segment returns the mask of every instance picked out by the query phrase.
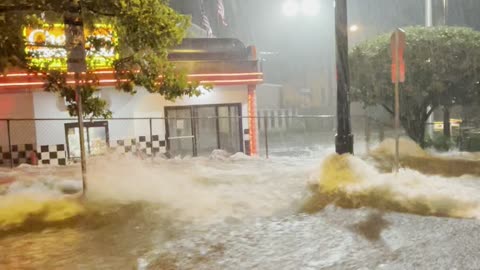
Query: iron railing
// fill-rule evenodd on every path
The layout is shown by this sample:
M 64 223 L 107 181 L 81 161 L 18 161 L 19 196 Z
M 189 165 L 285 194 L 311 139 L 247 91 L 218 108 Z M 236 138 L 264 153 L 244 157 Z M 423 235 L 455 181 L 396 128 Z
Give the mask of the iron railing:
M 199 156 L 208 154 L 215 149 L 223 149 L 229 152 L 243 152 L 250 155 L 250 146 L 256 141 L 258 156 L 267 157 L 274 155 L 293 155 L 301 153 L 305 149 L 317 146 L 333 147 L 336 119 L 331 115 L 288 115 L 264 113 L 257 117 L 177 117 L 169 117 L 93 119 L 85 120 L 86 146 L 88 155 L 98 155 L 108 152 L 133 153 L 146 157 L 162 155 L 169 157 L 178 155 L 189 156 Z M 0 165 L 13 167 L 24 163 L 31 164 L 55 164 L 62 165 L 77 161 L 79 154 L 78 132 L 76 118 L 48 119 L 28 119 L 0 119 Z M 374 120 L 363 117 L 353 117 L 353 127 L 357 140 L 376 141 L 374 133 L 378 133 L 378 140 L 384 139 L 384 125 Z M 256 125 L 253 131 L 248 125 L 255 119 Z

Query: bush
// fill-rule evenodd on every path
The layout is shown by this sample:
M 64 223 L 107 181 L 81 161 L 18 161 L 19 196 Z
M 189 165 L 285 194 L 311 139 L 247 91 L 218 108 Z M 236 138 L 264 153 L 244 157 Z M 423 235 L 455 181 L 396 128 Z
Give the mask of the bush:
M 455 147 L 456 145 L 453 139 L 447 137 L 442 134 L 443 135 L 433 135 L 433 137 L 432 138 L 428 137 L 426 139 L 425 144 L 427 148 L 433 148 L 438 151 L 447 151 Z

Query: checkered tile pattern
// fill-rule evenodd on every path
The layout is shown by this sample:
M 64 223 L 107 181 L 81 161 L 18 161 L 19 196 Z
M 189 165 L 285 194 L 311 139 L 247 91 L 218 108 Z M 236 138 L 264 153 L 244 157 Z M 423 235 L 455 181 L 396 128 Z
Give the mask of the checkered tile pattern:
M 122 154 L 127 153 L 134 153 L 139 151 L 148 156 L 155 155 L 166 152 L 166 144 L 164 140 L 160 140 L 160 136 L 156 135 L 152 135 L 152 141 L 148 140 L 148 136 L 139 136 L 138 139 L 131 139 L 117 140 L 111 143 L 111 148 L 113 148 L 114 152 Z
M 57 144 L 59 145 L 44 145 L 37 147 L 38 163 L 40 165 L 66 165 L 67 163 L 65 147 L 65 145 L 61 144 Z
M 137 140 L 135 139 L 120 139 L 122 140 L 118 140 L 111 142 L 111 148 L 113 148 L 114 149 L 116 153 L 124 154 L 125 153 L 131 153 L 136 151 Z
M 251 155 L 250 148 L 250 140 L 245 140 L 244 143 L 244 151 L 246 155 Z
M 251 155 L 250 150 L 250 129 L 244 129 L 243 131 L 244 149 L 244 153 L 247 155 Z
M 30 164 L 31 162 L 30 158 L 32 153 L 34 150 L 34 144 L 23 144 L 19 145 L 12 145 L 11 147 L 11 151 L 9 151 L 8 147 L 1 147 L 0 145 L 0 165 L 10 165 L 12 161 L 15 167 L 16 166 L 27 163 Z
M 11 164 L 10 163 L 10 153 L 7 148 L 6 150 L 4 147 L 0 146 L 0 166 L 7 165 Z
M 244 141 L 250 140 L 250 129 L 244 129 L 243 133 L 243 137 Z
M 165 140 L 160 140 L 160 136 L 156 135 L 153 135 L 155 136 L 152 136 L 152 152 L 154 156 L 160 153 L 166 153 L 166 144 Z

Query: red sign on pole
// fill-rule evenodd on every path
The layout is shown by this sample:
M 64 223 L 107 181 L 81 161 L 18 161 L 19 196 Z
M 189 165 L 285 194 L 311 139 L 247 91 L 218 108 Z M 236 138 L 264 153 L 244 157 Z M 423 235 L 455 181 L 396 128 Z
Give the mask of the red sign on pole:
M 391 41 L 392 65 L 391 71 L 392 75 L 392 82 L 394 83 L 401 82 L 405 82 L 405 66 L 404 55 L 406 44 L 406 36 L 404 30 L 398 29 L 392 34 Z

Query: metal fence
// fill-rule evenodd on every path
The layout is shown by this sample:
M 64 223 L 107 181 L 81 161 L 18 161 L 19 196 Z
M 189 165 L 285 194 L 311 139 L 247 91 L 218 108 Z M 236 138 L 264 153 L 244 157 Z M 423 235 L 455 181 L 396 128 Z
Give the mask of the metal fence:
M 337 119 L 332 115 L 283 115 L 266 114 L 258 117 L 193 117 L 96 119 L 85 122 L 86 153 L 91 156 L 101 155 L 112 152 L 121 153 L 131 153 L 144 157 L 163 156 L 167 158 L 179 156 L 209 156 L 213 150 L 222 149 L 231 153 L 242 152 L 249 155 L 252 142 L 256 141 L 259 156 L 268 157 L 274 155 L 298 155 L 310 150 L 314 147 L 333 147 Z M 77 162 L 80 153 L 78 124 L 74 118 L 65 119 L 0 119 L 0 165 L 12 167 L 22 164 L 64 165 Z M 357 140 L 376 141 L 384 138 L 383 126 L 364 117 L 352 117 L 353 129 Z M 252 141 L 252 131 L 249 125 L 255 120 L 255 137 Z

